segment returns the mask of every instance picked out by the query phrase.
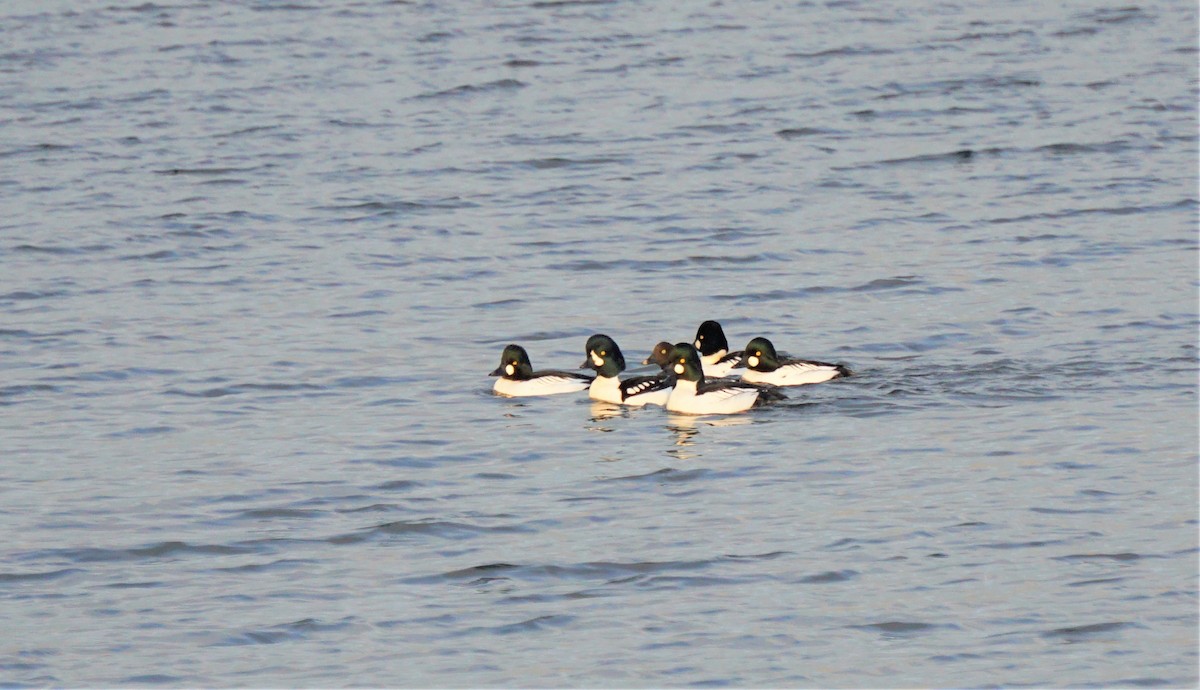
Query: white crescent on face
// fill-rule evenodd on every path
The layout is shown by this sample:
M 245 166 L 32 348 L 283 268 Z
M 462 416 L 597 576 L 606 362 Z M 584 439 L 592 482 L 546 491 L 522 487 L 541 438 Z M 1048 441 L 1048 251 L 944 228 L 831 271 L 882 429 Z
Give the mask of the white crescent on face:
M 680 363 L 674 364 L 674 370 L 676 374 L 681 375 L 684 373 L 685 369 L 684 365 Z
M 507 364 L 505 367 L 505 371 L 508 376 L 512 376 L 515 372 L 515 367 L 511 364 Z
M 694 346 L 698 349 L 702 348 L 702 344 L 701 339 L 697 339 L 694 344 Z
M 752 368 L 757 367 L 759 363 L 759 357 L 752 355 L 747 359 L 748 366 Z
M 602 367 L 604 364 L 604 360 L 597 355 L 595 351 L 590 351 L 590 356 L 591 360 L 596 367 Z

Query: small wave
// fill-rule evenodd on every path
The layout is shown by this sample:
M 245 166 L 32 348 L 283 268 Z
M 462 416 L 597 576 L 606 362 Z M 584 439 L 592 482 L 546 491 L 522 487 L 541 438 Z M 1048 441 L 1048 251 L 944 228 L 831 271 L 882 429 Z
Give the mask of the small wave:
M 745 561 L 772 560 L 787 555 L 792 555 L 793 552 L 787 551 L 772 551 L 759 554 L 740 555 L 738 554 L 726 554 L 723 558 L 732 561 Z
M 27 553 L 20 557 L 24 559 L 48 560 L 59 559 L 77 563 L 151 560 L 206 555 L 233 555 L 253 553 L 258 549 L 244 545 L 192 544 L 180 541 L 166 541 L 142 547 L 124 548 L 107 548 L 93 547 L 50 549 Z
M 1133 144 L 1125 140 L 1118 139 L 1112 141 L 1093 144 L 1084 144 L 1072 142 L 1067 142 L 1044 145 L 1031 150 L 1036 153 L 1043 153 L 1058 156 L 1075 155 L 1093 153 L 1118 153 L 1135 148 Z
M 944 40 L 947 42 L 952 43 L 963 42 L 970 42 L 983 40 L 1006 39 L 1018 37 L 1032 37 L 1036 35 L 1033 31 L 1025 29 L 1017 29 L 1019 30 L 1001 31 L 985 31 L 965 33 L 953 38 Z
M 788 290 L 776 290 L 758 293 L 721 294 L 713 295 L 712 299 L 743 302 L 753 302 L 787 300 L 822 294 L 851 293 L 898 290 L 928 294 L 962 291 L 963 288 L 928 285 L 923 279 L 917 276 L 897 276 L 890 278 L 883 278 L 872 280 L 867 283 L 847 287 L 822 285 L 810 286 Z
M 876 164 L 891 166 L 918 164 L 953 163 L 959 163 L 972 160 L 982 155 L 999 153 L 1000 149 L 993 148 L 980 150 L 974 149 L 961 149 L 950 152 L 941 152 L 890 159 L 881 160 Z
M 1067 583 L 1067 587 L 1078 587 L 1095 585 L 1100 584 L 1109 584 L 1123 581 L 1127 578 L 1121 577 L 1113 577 L 1109 578 L 1104 578 L 1084 580 Z
M 173 260 L 185 257 L 184 253 L 172 250 L 160 250 L 143 254 L 135 254 L 122 256 L 119 260 L 128 261 L 138 261 L 140 260 L 153 261 Z
M 959 626 L 952 624 L 939 624 L 914 621 L 887 621 L 875 623 L 848 626 L 849 628 L 881 633 L 887 636 L 905 636 L 942 630 L 958 630 Z
M 259 166 L 245 168 L 223 167 L 170 168 L 155 170 L 154 173 L 162 175 L 207 176 L 220 176 L 241 173 L 254 173 L 261 169 Z
M 35 333 L 24 329 L 12 329 L 0 328 L 0 338 L 10 337 L 15 338 L 30 339 L 38 336 Z
M 1177 680 L 1155 677 L 1140 677 L 1129 679 L 1120 679 L 1111 682 L 1110 687 L 1182 687 L 1195 683 L 1195 676 L 1185 680 L 1177 679 Z
M 660 260 L 615 259 L 617 260 L 587 260 L 573 261 L 551 266 L 552 269 L 573 272 L 602 271 L 610 271 L 614 269 L 627 269 L 637 272 L 657 272 L 675 269 L 684 266 L 688 263 L 685 259 Z
M 291 2 L 282 2 L 280 3 L 269 3 L 262 5 L 257 4 L 250 6 L 251 11 L 264 12 L 279 12 L 295 11 L 306 12 L 320 10 L 324 5 L 316 4 L 306 4 Z
M 212 398 L 243 394 L 253 392 L 288 392 L 326 390 L 324 386 L 302 383 L 289 384 L 284 383 L 258 384 L 246 383 L 194 391 L 190 391 L 177 388 L 172 388 L 164 391 L 164 395 L 174 395 L 198 398 Z
M 776 131 L 776 136 L 786 140 L 790 140 L 816 136 L 825 136 L 829 135 L 840 134 L 841 132 L 834 130 L 811 127 L 800 127 L 798 128 L 788 128 Z
M 747 122 L 736 122 L 734 123 L 704 124 L 679 126 L 674 128 L 676 131 L 685 132 L 698 132 L 708 134 L 720 134 L 724 135 L 755 131 L 758 125 Z M 740 154 L 719 154 L 717 158 L 721 160 L 727 155 L 736 156 Z
M 170 376 L 181 373 L 177 370 L 136 367 L 121 369 L 112 369 L 84 372 L 72 375 L 48 377 L 45 380 L 75 382 L 92 382 L 121 381 L 148 376 Z
M 1118 24 L 1134 21 L 1142 21 L 1152 19 L 1150 15 L 1136 5 L 1116 8 L 1102 8 L 1082 13 L 1076 16 L 1076 19 L 1103 25 Z
M 32 145 L 22 146 L 16 148 L 0 151 L 0 158 L 4 158 L 9 157 L 32 153 L 40 153 L 56 151 L 63 151 L 75 148 L 74 146 L 46 142 Z
M 616 4 L 616 0 L 537 0 L 529 4 L 530 7 L 541 9 L 571 7 L 583 7 L 590 6 L 611 5 Z
M 391 480 L 372 487 L 374 490 L 385 491 L 409 491 L 424 486 L 421 482 L 409 480 Z
M 487 526 L 451 521 L 431 519 L 422 519 L 413 521 L 393 521 L 356 531 L 327 538 L 326 542 L 337 545 L 356 544 L 375 539 L 394 537 L 433 537 L 455 540 L 470 539 L 481 535 L 496 534 L 529 533 L 534 529 L 521 525 L 509 525 Z
M 166 586 L 166 583 L 159 581 L 126 581 L 107 584 L 103 585 L 104 588 L 113 589 L 151 589 Z
M 626 159 L 604 157 L 571 159 L 560 157 L 549 157 L 520 161 L 518 165 L 538 170 L 550 170 L 564 168 L 587 168 L 612 164 L 624 165 L 628 163 Z
M 126 677 L 117 683 L 120 685 L 175 685 L 181 684 L 188 685 L 186 677 L 163 674 L 144 674 Z
M 361 310 L 363 311 L 349 312 L 340 312 L 327 315 L 326 318 L 337 319 L 359 318 L 385 315 L 388 313 L 382 310 Z
M 1108 553 L 1074 554 L 1055 557 L 1054 560 L 1067 561 L 1105 561 L 1107 560 L 1125 562 L 1123 561 L 1135 561 L 1148 557 L 1142 555 L 1130 552 L 1122 552 L 1118 553 Z
M 222 133 L 212 135 L 213 138 L 221 139 L 238 137 L 270 131 L 283 129 L 281 125 L 262 125 L 258 126 L 253 126 Z
M 800 578 L 797 582 L 804 584 L 824 584 L 848 581 L 855 578 L 859 575 L 858 571 L 846 569 L 848 570 L 828 571 L 821 573 Z
M 0 301 L 23 301 L 44 299 L 69 294 L 64 290 L 38 290 L 34 291 L 16 291 L 0 295 Z
M 482 341 L 487 344 L 505 344 L 513 342 L 540 341 L 544 341 L 568 339 L 586 338 L 593 331 L 587 330 L 577 330 L 573 331 L 537 331 L 525 334 L 519 334 L 497 339 Z
M 59 255 L 76 255 L 90 253 L 96 253 L 111 250 L 113 246 L 100 244 L 71 247 L 21 244 L 12 248 L 13 252 Z
M 556 629 L 571 624 L 576 620 L 576 616 L 556 614 L 540 616 L 516 623 L 494 626 L 474 626 L 455 631 L 452 636 L 459 637 L 480 634 L 507 635 L 519 633 L 528 633 Z
M 526 300 L 518 299 L 503 299 L 487 302 L 482 302 L 471 305 L 474 308 L 488 309 L 500 307 L 506 307 L 515 306 L 519 304 L 523 304 Z
M 655 482 L 684 482 L 704 478 L 713 474 L 710 470 L 704 469 L 682 470 L 671 468 L 664 468 L 650 473 L 606 478 L 598 480 L 604 482 L 650 481 Z
M 213 646 L 233 646 L 267 644 L 274 644 L 282 642 L 307 639 L 315 634 L 327 632 L 344 630 L 357 622 L 357 618 L 350 616 L 332 623 L 322 623 L 319 619 L 308 618 L 265 628 L 252 629 L 229 637 L 218 642 Z
M 1042 637 L 1053 638 L 1064 638 L 1074 641 L 1082 641 L 1090 637 L 1132 628 L 1143 628 L 1138 623 L 1119 621 L 1067 627 L 1050 630 L 1042 633 Z
M 20 573 L 22 572 L 0 572 L 0 585 L 9 584 L 17 584 L 27 582 L 40 582 L 58 579 L 64 577 L 85 571 L 73 568 L 65 568 L 51 571 Z
M 122 431 L 112 432 L 106 435 L 108 438 L 130 438 L 156 435 L 174 432 L 177 428 L 167 425 L 155 425 L 157 426 L 135 427 Z
M 717 559 L 692 561 L 632 562 L 590 562 L 565 565 L 519 565 L 503 562 L 493 563 L 445 572 L 440 574 L 410 578 L 404 581 L 414 584 L 435 584 L 447 582 L 475 581 L 482 577 L 492 578 L 501 577 L 516 580 L 533 581 L 550 580 L 578 580 L 591 581 L 599 579 L 609 584 L 621 584 L 645 577 L 669 575 L 679 571 L 687 571 L 707 568 L 730 559 L 722 557 Z
M 19 385 L 0 387 L 0 399 L 25 395 L 30 393 L 45 392 L 55 392 L 59 390 L 58 387 L 46 384 L 28 384 L 26 385 Z
M 354 376 L 335 379 L 328 384 L 335 388 L 349 388 L 353 389 L 366 388 L 373 388 L 409 382 L 410 378 L 402 377 L 370 376 Z
M 1108 509 L 1074 509 L 1039 507 L 1032 507 L 1028 509 L 1035 513 L 1055 515 L 1092 514 L 1107 514 L 1113 512 Z M 1095 465 L 1090 465 L 1063 467 L 1063 463 L 1057 463 L 1055 467 L 1067 469 L 1090 469 L 1095 467 Z
M 1154 213 L 1168 211 L 1173 211 L 1183 208 L 1191 208 L 1197 204 L 1197 199 L 1187 198 L 1178 201 L 1146 206 L 1118 206 L 1083 208 L 1074 208 L 1016 216 L 987 219 L 982 222 L 994 224 L 1003 224 L 1082 217 L 1093 215 L 1111 216 L 1122 216 L 1146 213 Z M 1123 254 L 1128 251 L 1122 247 L 1113 250 Z
M 848 45 L 812 52 L 793 52 L 785 54 L 784 57 L 794 59 L 802 59 L 806 60 L 831 58 L 887 55 L 896 52 L 889 49 L 883 49 L 867 45 Z
M 465 96 L 494 92 L 501 92 L 524 88 L 526 83 L 513 79 L 501 79 L 480 84 L 466 84 L 443 90 L 417 95 L 415 99 L 434 99 Z
M 415 201 L 402 199 L 386 200 L 378 200 L 340 204 L 331 204 L 313 207 L 319 211 L 346 214 L 345 222 L 359 222 L 371 219 L 377 219 L 423 212 L 453 210 L 476 207 L 476 203 L 457 197 L 446 197 L 444 198 Z M 407 238 L 398 238 L 393 241 L 404 242 Z M 406 265 L 411 262 L 406 261 L 400 265 Z
M 306 568 L 314 564 L 314 560 L 304 559 L 280 559 L 262 563 L 252 563 L 229 567 L 212 568 L 215 572 L 246 573 L 269 572 L 284 570 L 290 570 Z
M 1048 546 L 1064 544 L 1065 540 L 1031 540 L 1020 542 L 996 542 L 979 544 L 978 548 L 1001 550 L 1023 549 L 1030 548 L 1039 548 Z
M 274 519 L 292 519 L 317 517 L 324 514 L 324 511 L 307 509 L 281 508 L 264 508 L 262 509 L 254 509 L 245 511 L 237 515 L 234 519 L 243 520 L 251 520 L 256 521 Z

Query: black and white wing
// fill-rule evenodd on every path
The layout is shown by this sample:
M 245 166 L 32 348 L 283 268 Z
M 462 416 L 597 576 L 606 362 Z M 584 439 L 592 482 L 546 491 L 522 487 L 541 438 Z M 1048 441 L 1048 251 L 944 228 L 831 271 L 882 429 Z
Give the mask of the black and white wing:
M 745 351 L 734 351 L 723 356 L 714 363 L 717 368 L 722 367 L 737 368 L 744 367 Z
M 633 377 L 620 382 L 622 400 L 626 400 L 633 396 L 671 389 L 675 384 L 675 375 L 664 372 L 658 375 Z

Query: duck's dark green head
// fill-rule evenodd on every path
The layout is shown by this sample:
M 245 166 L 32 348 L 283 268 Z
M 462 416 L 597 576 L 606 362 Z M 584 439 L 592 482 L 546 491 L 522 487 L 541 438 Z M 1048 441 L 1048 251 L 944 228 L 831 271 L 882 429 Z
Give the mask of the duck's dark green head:
M 746 367 L 752 370 L 762 372 L 770 372 L 779 368 L 778 355 L 771 341 L 764 337 L 756 337 L 747 344 L 744 355 L 744 360 Z
M 649 356 L 643 362 L 644 365 L 655 364 L 664 369 L 670 368 L 670 358 L 671 352 L 674 346 L 668 342 L 662 341 L 655 345 Z
M 585 351 L 587 358 L 579 368 L 590 368 L 596 370 L 600 376 L 613 377 L 625 370 L 626 364 L 622 353 L 613 339 L 603 334 L 595 334 L 589 338 L 585 346 Z
M 702 355 L 707 356 L 715 354 L 723 350 L 728 351 L 729 347 L 727 339 L 720 324 L 712 320 L 706 320 L 699 326 L 693 344 Z
M 698 352 L 694 346 L 688 343 L 677 343 L 673 348 L 669 357 L 671 369 L 680 379 L 693 382 L 700 382 L 703 378 L 703 371 Z
M 488 375 L 493 376 L 501 376 L 515 380 L 526 380 L 532 377 L 533 371 L 532 365 L 527 353 L 523 347 L 515 344 L 510 344 L 503 350 L 500 366 Z

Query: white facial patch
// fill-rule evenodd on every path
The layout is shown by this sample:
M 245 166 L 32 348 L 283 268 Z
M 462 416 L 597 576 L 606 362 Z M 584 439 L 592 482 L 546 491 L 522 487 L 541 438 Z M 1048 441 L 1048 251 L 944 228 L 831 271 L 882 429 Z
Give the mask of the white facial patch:
M 596 367 L 602 367 L 604 364 L 604 359 L 597 355 L 596 351 L 590 351 L 590 356 L 591 360 Z
M 511 364 L 506 364 L 505 369 L 506 375 L 511 376 L 515 373 L 515 367 Z
M 683 364 L 678 363 L 674 365 L 674 370 L 676 374 L 681 375 L 685 372 L 685 368 Z
M 699 350 L 702 346 L 701 339 L 697 339 L 694 343 L 694 346 Z
M 748 367 L 757 367 L 759 363 L 759 357 L 751 355 L 747 360 Z

